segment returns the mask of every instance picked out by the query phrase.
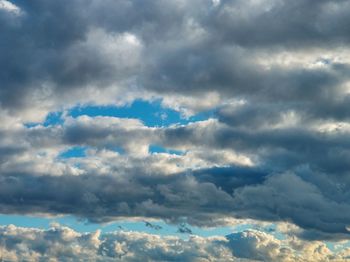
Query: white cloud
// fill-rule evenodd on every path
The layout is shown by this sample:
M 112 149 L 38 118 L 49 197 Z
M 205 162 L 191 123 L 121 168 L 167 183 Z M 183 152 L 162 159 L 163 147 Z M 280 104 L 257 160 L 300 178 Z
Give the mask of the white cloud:
M 0 11 L 1 9 L 14 14 L 17 15 L 19 15 L 21 13 L 21 9 L 17 6 L 9 1 L 5 0 L 1 0 L 0 3 Z
M 186 261 L 274 261 L 284 262 L 319 261 L 345 261 L 349 250 L 342 248 L 336 252 L 332 252 L 324 243 L 316 241 L 308 243 L 297 239 L 291 239 L 279 240 L 269 234 L 255 230 L 245 231 L 231 234 L 226 237 L 217 236 L 209 237 L 190 236 L 187 240 L 176 236 L 162 236 L 129 231 L 122 231 L 107 233 L 96 232 L 92 233 L 79 233 L 69 228 L 54 223 L 49 230 L 16 227 L 12 225 L 0 228 L 0 244 L 1 258 L 6 261 L 39 261 L 43 260 L 50 261 L 73 261 L 77 260 L 92 261 L 139 261 L 143 260 L 162 261 L 169 261 L 173 260 Z

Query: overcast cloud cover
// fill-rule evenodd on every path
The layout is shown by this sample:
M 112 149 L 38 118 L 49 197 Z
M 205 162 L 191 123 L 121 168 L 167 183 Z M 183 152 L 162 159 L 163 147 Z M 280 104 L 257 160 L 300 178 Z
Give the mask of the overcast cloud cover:
M 252 221 L 258 225 L 272 224 L 277 228 L 271 233 L 263 226 L 213 237 L 192 236 L 185 239 L 179 237 L 128 231 L 79 233 L 69 228 L 55 225 L 50 229 L 21 228 L 14 225 L 0 227 L 0 257 L 8 261 L 89 261 L 105 261 L 119 259 L 125 261 L 343 261 L 349 260 L 350 213 L 350 0 L 144 0 L 11 0 L 0 0 L 0 213 L 49 216 L 70 215 L 96 223 L 114 222 L 123 219 L 143 219 L 206 228 Z M 158 111 L 159 125 L 149 126 L 139 117 L 122 117 L 115 115 L 89 115 L 83 110 L 90 106 L 129 107 L 139 99 L 153 103 L 160 100 Z M 166 109 L 175 110 L 185 120 L 192 116 L 194 120 L 164 125 L 161 121 L 167 118 Z M 211 112 L 206 119 L 195 119 L 202 112 Z M 72 116 L 71 109 L 81 108 L 79 116 Z M 54 114 L 57 119 L 49 121 Z

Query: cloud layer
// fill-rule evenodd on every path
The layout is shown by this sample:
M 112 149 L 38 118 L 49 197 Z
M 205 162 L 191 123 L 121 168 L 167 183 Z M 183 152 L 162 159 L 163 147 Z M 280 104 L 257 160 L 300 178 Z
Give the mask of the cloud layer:
M 1 69 L 2 89 L 0 100 L 3 108 L 28 119 L 34 119 L 57 107 L 65 107 L 79 102 L 106 103 L 120 102 L 141 96 L 145 98 L 154 96 L 163 97 L 168 105 L 194 110 L 215 106 L 228 99 L 244 98 L 253 104 L 281 102 L 286 109 L 296 110 L 323 118 L 346 118 L 347 98 L 346 88 L 349 52 L 348 48 L 347 19 L 348 1 L 320 1 L 316 3 L 306 0 L 300 0 L 289 3 L 282 1 L 221 1 L 218 5 L 208 0 L 166 2 L 161 0 L 142 4 L 137 1 L 93 1 L 45 2 L 38 0 L 29 3 L 24 1 L 2 1 L 1 18 L 2 42 Z M 218 98 L 199 102 L 209 94 Z
M 55 224 L 48 230 L 16 227 L 12 225 L 0 228 L 0 244 L 1 258 L 7 261 L 114 261 L 138 261 L 142 260 L 159 261 L 258 261 L 303 261 L 307 260 L 318 261 L 338 261 L 347 259 L 349 255 L 349 249 L 344 249 L 338 252 L 332 252 L 321 242 L 305 242 L 295 239 L 279 240 L 269 234 L 254 230 L 233 233 L 224 237 L 205 237 L 192 236 L 185 240 L 178 237 L 162 237 L 150 234 L 127 231 L 121 231 L 110 233 L 102 233 L 98 231 L 91 233 L 79 233 L 69 228 Z
M 238 218 L 279 223 L 288 222 L 299 228 L 290 232 L 301 241 L 332 240 L 337 241 L 349 239 L 350 204 L 349 187 L 350 149 L 349 22 L 350 1 L 312 0 L 246 0 L 138 1 L 134 0 L 106 1 L 49 1 L 45 0 L 13 1 L 0 0 L 0 212 L 7 214 L 70 214 L 100 223 L 125 218 L 156 218 L 172 223 L 187 223 L 199 226 L 216 226 Z M 80 106 L 126 106 L 138 99 L 160 101 L 158 125 L 149 127 L 139 119 L 100 115 L 89 117 L 83 109 L 77 116 L 71 116 L 71 109 Z M 266 244 L 268 251 L 249 257 L 251 243 L 241 243 L 241 239 L 261 239 L 256 233 L 247 232 L 220 240 L 190 240 L 208 243 L 213 250 L 203 252 L 224 261 L 232 257 L 230 245 L 242 245 L 234 255 L 249 259 L 265 259 L 270 256 L 293 257 L 273 239 Z M 171 108 L 184 117 L 210 111 L 210 118 L 183 124 L 162 125 L 162 108 Z M 49 124 L 44 121 L 52 112 L 59 112 L 60 119 Z M 74 241 L 91 238 L 72 232 Z M 171 240 L 158 240 L 157 245 L 170 245 Z M 51 232 L 36 231 L 35 235 L 45 235 Z M 187 261 L 194 251 L 186 250 Z M 219 255 L 221 247 L 227 251 Z

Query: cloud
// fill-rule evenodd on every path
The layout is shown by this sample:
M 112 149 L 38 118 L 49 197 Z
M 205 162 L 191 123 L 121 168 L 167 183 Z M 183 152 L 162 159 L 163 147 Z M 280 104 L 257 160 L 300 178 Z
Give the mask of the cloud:
M 146 7 L 137 1 L 105 2 L 91 1 L 87 3 L 81 1 L 53 3 L 37 0 L 32 2 L 16 1 L 16 6 L 26 14 L 14 19 L 3 16 L 2 32 L 3 50 L 0 62 L 2 66 L 2 90 L 0 99 L 2 107 L 28 120 L 44 116 L 48 111 L 81 103 L 110 104 L 140 97 L 149 98 L 153 96 L 164 98 L 168 105 L 195 110 L 217 106 L 223 101 L 239 96 L 252 100 L 279 100 L 292 102 L 298 100 L 323 99 L 337 107 L 342 102 L 334 100 L 328 89 L 336 91 L 338 85 L 347 81 L 347 64 L 332 61 L 337 57 L 336 48 L 344 48 L 348 40 L 345 28 L 347 21 L 346 11 L 349 7 L 348 1 L 321 1 L 311 6 L 310 1 L 297 1 L 289 4 L 276 1 L 222 1 L 213 8 L 213 1 L 198 1 L 169 3 L 159 0 Z M 326 59 L 328 67 L 308 68 L 303 64 L 296 68 L 283 68 L 275 66 L 269 70 L 258 62 L 279 52 L 284 52 L 293 56 L 293 52 L 301 50 L 307 53 L 319 48 L 319 52 L 315 54 L 314 62 L 323 60 L 322 52 L 334 47 L 334 52 Z M 211 94 L 217 97 L 214 101 L 203 102 L 203 98 Z M 294 17 L 286 22 L 285 17 Z
M 20 14 L 20 10 L 17 6 L 10 2 L 5 0 L 1 0 L 3 1 L 0 1 L 0 10 L 4 10 L 5 11 L 13 14 L 18 15 Z
M 30 175 L 6 176 L 1 179 L 0 186 L 2 188 L 0 209 L 2 213 L 19 213 L 23 214 L 36 213 L 71 214 L 81 217 L 85 217 L 96 222 L 105 222 L 124 217 L 150 217 L 163 219 L 175 223 L 179 222 L 185 217 L 191 224 L 203 225 L 214 222 L 225 214 L 230 214 L 232 209 L 231 198 L 229 194 L 218 188 L 213 183 L 198 182 L 192 175 L 174 175 L 170 176 L 141 174 L 136 168 L 133 173 L 108 175 L 95 175 L 91 174 L 75 176 L 71 175 L 55 176 L 34 176 Z
M 42 260 L 59 261 L 63 260 L 70 261 L 76 260 L 99 261 L 136 261 L 145 259 L 155 261 L 164 261 L 176 259 L 181 259 L 181 261 L 187 261 L 200 260 L 204 261 L 214 259 L 218 261 L 225 261 L 233 259 L 231 252 L 225 245 L 227 241 L 224 237 L 214 237 L 210 238 L 192 237 L 187 241 L 177 237 L 160 237 L 160 236 L 134 232 L 118 232 L 103 234 L 98 231 L 94 233 L 79 233 L 69 228 L 56 225 L 48 230 L 44 230 L 20 228 L 11 225 L 11 226 L 1 228 L 0 233 L 2 237 L 0 246 L 2 255 L 2 259 L 14 261 L 31 260 Z
M 252 1 L 211 0 L 175 1 L 158 0 L 147 3 L 132 0 L 112 1 L 10 1 L 0 1 L 0 163 L 0 212 L 5 213 L 37 213 L 72 214 L 101 222 L 127 217 L 146 217 L 163 219 L 176 224 L 185 217 L 190 224 L 204 226 L 213 225 L 226 218 L 238 217 L 279 222 L 287 221 L 302 228 L 295 234 L 304 239 L 345 239 L 349 237 L 349 167 L 350 160 L 349 129 L 349 69 L 350 57 L 348 29 L 350 1 L 310 0 L 282 1 L 274 0 Z M 137 119 L 80 116 L 75 118 L 69 116 L 69 108 L 79 105 L 124 105 L 138 98 L 149 100 L 160 98 L 162 106 L 175 108 L 185 116 L 207 110 L 215 111 L 210 119 L 187 124 L 164 127 L 148 127 Z M 42 121 L 48 113 L 62 110 L 62 124 L 28 127 L 25 123 Z M 62 157 L 62 152 L 75 147 L 84 148 L 84 158 Z M 182 151 L 180 155 L 150 152 L 151 145 Z M 269 242 L 267 248 L 283 257 L 284 251 Z M 275 255 L 261 250 L 253 259 Z M 251 247 L 247 244 L 240 255 L 247 256 Z
M 286 120 L 281 116 L 276 117 L 275 126 L 263 126 L 258 124 L 253 131 L 224 119 L 225 123 L 212 119 L 180 126 L 160 127 L 146 127 L 139 120 L 108 117 L 93 117 L 82 116 L 75 119 L 69 117 L 60 125 L 29 127 L 19 126 L 11 131 L 4 129 L 4 140 L 1 169 L 2 177 L 0 184 L 2 189 L 0 205 L 2 213 L 19 213 L 26 214 L 37 213 L 72 214 L 98 222 L 110 221 L 124 217 L 148 217 L 162 219 L 172 223 L 180 223 L 184 217 L 190 224 L 205 226 L 221 223 L 225 217 L 236 217 L 272 221 L 290 221 L 305 230 L 296 235 L 309 239 L 335 239 L 348 238 L 349 204 L 346 191 L 348 182 L 338 173 L 347 171 L 342 164 L 338 167 L 333 166 L 334 156 L 323 152 L 334 152 L 344 145 L 347 134 L 322 134 L 322 141 L 319 132 L 311 128 L 299 129 L 297 133 L 292 133 L 291 127 L 277 124 Z M 60 159 L 61 152 L 73 146 L 86 146 L 85 157 Z M 181 156 L 164 153 L 149 153 L 149 146 L 153 144 L 159 144 L 167 148 L 186 151 Z M 121 148 L 123 152 L 115 152 L 116 148 Z M 338 159 L 338 163 L 343 163 L 345 159 Z M 339 214 L 331 210 L 343 210 Z M 236 155 L 235 151 L 244 153 Z
M 305 261 L 305 259 L 316 261 L 346 261 L 349 252 L 345 247 L 334 253 L 321 242 L 312 242 L 306 243 L 297 239 L 278 240 L 274 236 L 260 231 L 252 230 L 234 233 L 224 237 L 219 236 L 207 237 L 191 236 L 187 239 L 183 239 L 176 236 L 165 237 L 143 233 L 122 231 L 106 233 L 98 231 L 91 233 L 79 233 L 70 228 L 54 224 L 49 230 L 16 227 L 12 225 L 0 228 L 1 241 L 0 242 L 1 258 L 7 261 L 40 260 L 57 261 L 72 261 L 76 260 L 97 261 L 137 261 L 141 260 L 164 261 L 178 260 L 185 261 L 234 261 L 238 260 L 245 261 L 265 261 L 269 260 L 285 262 L 290 261 Z M 287 243 L 291 247 L 285 247 Z

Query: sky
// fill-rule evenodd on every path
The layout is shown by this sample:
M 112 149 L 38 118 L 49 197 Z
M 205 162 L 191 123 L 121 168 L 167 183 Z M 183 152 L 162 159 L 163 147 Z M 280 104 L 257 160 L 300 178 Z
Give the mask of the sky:
M 350 261 L 350 15 L 350 0 L 112 0 L 0 0 L 0 261 L 278 261 L 283 262 L 306 261 Z

